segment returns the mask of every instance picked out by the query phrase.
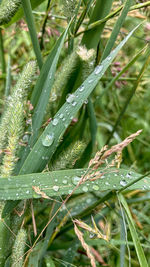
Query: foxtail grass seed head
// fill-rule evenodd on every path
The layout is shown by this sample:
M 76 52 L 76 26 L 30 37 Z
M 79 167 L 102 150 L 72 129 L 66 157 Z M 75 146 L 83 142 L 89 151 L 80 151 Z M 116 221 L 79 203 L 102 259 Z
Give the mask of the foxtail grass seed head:
M 70 145 L 68 149 L 62 152 L 60 155 L 54 162 L 50 167 L 51 170 L 61 170 L 69 168 L 73 168 L 74 165 L 76 161 L 81 155 L 85 148 L 85 143 L 80 141 L 76 141 L 73 145 Z
M 78 49 L 77 53 L 82 63 L 82 80 L 84 81 L 93 70 L 94 69 L 95 57 L 95 51 L 94 49 L 86 50 L 88 49 L 84 46 L 80 46 Z
M 24 104 L 26 100 L 27 94 L 27 89 L 31 84 L 33 75 L 34 75 L 36 67 L 36 63 L 33 61 L 27 64 L 24 69 L 11 95 L 8 100 L 7 108 L 3 116 L 0 127 L 1 131 L 5 134 L 5 137 L 0 135 L 0 148 L 4 150 L 5 154 L 2 162 L 1 171 L 1 175 L 4 177 L 11 175 L 15 165 L 16 161 L 16 153 L 18 146 L 19 140 L 23 132 L 24 109 Z
M 15 267 L 21 267 L 23 266 L 24 252 L 26 244 L 24 243 L 26 243 L 27 235 L 26 231 L 23 229 L 19 230 L 19 231 L 16 237 L 16 238 L 12 251 L 12 257 L 11 255 L 12 265 L 10 266 Z
M 63 2 L 63 8 L 64 14 L 68 19 L 69 20 L 72 18 L 75 13 L 76 5 L 77 5 L 77 1 L 75 0 L 63 0 L 62 4 Z
M 0 25 L 7 24 L 15 14 L 16 13 L 18 9 L 21 4 L 21 0 L 3 0 L 1 4 L 0 5 Z

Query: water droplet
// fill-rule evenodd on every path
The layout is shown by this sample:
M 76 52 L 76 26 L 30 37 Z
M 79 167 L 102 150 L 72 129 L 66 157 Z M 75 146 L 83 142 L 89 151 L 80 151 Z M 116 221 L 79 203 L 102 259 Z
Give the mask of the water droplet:
M 64 183 L 62 184 L 67 184 L 68 182 L 68 181 L 64 179 L 62 182 Z
M 84 192 L 88 192 L 88 187 L 87 186 L 83 186 L 82 191 Z
M 88 104 L 88 100 L 87 98 L 84 102 L 84 104 Z
M 55 127 L 58 123 L 58 119 L 56 117 L 55 119 L 53 119 L 52 123 Z
M 50 133 L 52 134 L 46 135 L 47 136 L 43 138 L 42 141 L 43 146 L 49 147 L 50 146 L 51 146 L 54 140 L 54 133 Z
M 27 189 L 26 194 L 29 194 L 29 190 L 28 191 Z
M 73 101 L 72 104 L 72 106 L 76 106 L 77 102 L 75 101 Z
M 55 186 L 57 185 L 53 186 L 53 190 L 57 192 L 59 191 L 59 186 Z
M 107 182 L 105 182 L 105 185 L 109 186 L 110 184 Z
M 89 204 L 91 203 L 91 199 L 87 199 L 86 201 L 88 205 Z
M 93 82 L 93 79 L 92 79 L 87 82 L 90 84 Z
M 61 119 L 63 118 L 64 114 L 61 113 L 59 116 Z
M 129 173 L 127 173 L 126 178 L 131 178 L 131 174 Z
M 111 60 L 111 56 L 108 56 L 107 59 L 108 60 L 110 61 Z
M 97 185 L 93 185 L 92 189 L 93 188 L 96 192 L 97 191 L 99 190 L 99 186 Z
M 77 176 L 76 176 L 72 178 L 72 183 L 75 185 L 77 185 L 79 182 L 81 178 Z
M 93 239 L 95 236 L 96 238 L 96 234 L 92 233 L 90 233 L 89 238 Z
M 25 142 L 28 142 L 29 140 L 29 135 L 25 134 L 22 139 L 24 143 Z
M 79 91 L 82 92 L 84 89 L 84 85 L 82 85 L 79 87 Z
M 72 103 L 74 101 L 75 97 L 75 95 L 73 94 L 69 94 L 66 99 L 67 103 Z
M 120 183 L 121 186 L 126 186 L 127 184 L 127 182 L 125 180 L 121 180 Z
M 103 67 L 104 66 L 100 65 L 96 67 L 94 72 L 96 75 L 100 73 L 102 71 Z

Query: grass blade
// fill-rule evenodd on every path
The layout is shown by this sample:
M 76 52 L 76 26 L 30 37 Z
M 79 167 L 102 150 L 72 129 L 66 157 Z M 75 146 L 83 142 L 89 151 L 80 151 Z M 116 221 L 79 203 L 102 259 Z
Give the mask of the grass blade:
M 81 176 L 85 173 L 86 169 L 73 169 L 69 170 L 65 170 L 43 173 L 39 173 L 23 175 L 9 177 L 7 178 L 1 178 L 0 196 L 0 200 L 16 200 L 34 198 L 40 198 L 54 197 L 62 195 L 66 195 L 70 194 L 75 187 L 79 181 Z M 122 169 L 113 169 L 107 170 L 107 173 L 105 173 L 106 169 L 101 169 L 101 172 L 105 172 L 103 178 L 91 181 L 89 180 L 85 182 L 75 189 L 75 194 L 89 192 L 93 192 L 113 190 L 120 190 L 126 186 L 128 186 L 127 190 L 132 190 L 136 189 L 149 191 L 150 187 L 150 180 L 148 176 L 144 177 L 137 173 Z M 132 180 L 132 185 L 130 184 Z
M 96 48 L 98 44 L 99 40 L 100 42 L 100 37 L 105 25 L 105 22 L 97 27 L 96 28 L 84 33 L 82 41 L 82 43 L 84 46 L 85 44 L 88 49 L 92 48 Z M 103 4 L 103 0 L 97 0 L 95 6 L 94 10 L 91 16 L 89 24 L 90 24 L 98 20 L 100 20 L 107 16 L 111 8 L 113 0 L 105 0 L 105 4 Z
M 8 97 L 10 92 L 11 82 L 11 59 L 9 54 L 8 58 L 7 71 L 6 80 L 5 93 L 5 97 Z
M 136 231 L 135 225 L 128 206 L 126 201 L 123 195 L 122 194 L 118 194 L 120 195 L 118 196 L 120 201 L 124 208 L 126 213 L 128 223 L 130 231 L 134 244 L 139 261 L 141 267 L 148 267 L 148 264 L 142 247 Z
M 121 14 L 116 23 L 114 27 L 111 35 L 108 41 L 102 56 L 102 60 L 106 58 L 112 49 L 114 45 L 118 35 L 120 32 L 120 30 L 124 22 L 128 12 L 131 4 L 132 2 L 131 0 L 127 0 L 125 4 Z
M 120 50 L 134 32 L 139 26 L 139 25 L 133 29 L 115 49 L 110 53 L 109 57 L 104 60 L 94 71 L 74 93 L 71 100 L 66 101 L 66 102 L 57 113 L 54 118 L 55 122 L 58 122 L 53 125 L 53 122 L 48 125 L 34 146 L 32 150 L 25 161 L 20 171 L 21 174 L 25 173 L 38 172 L 42 170 L 55 152 L 60 140 L 71 121 L 83 104 L 84 102 L 92 92 L 105 72 Z M 51 139 L 49 143 L 45 145 L 47 139 Z M 42 156 L 42 161 L 41 159 Z
M 39 44 L 36 32 L 36 29 L 33 16 L 32 13 L 32 9 L 31 4 L 29 0 L 22 0 L 22 4 L 24 12 L 26 19 L 30 34 L 31 39 L 33 46 L 34 51 L 36 56 L 39 67 L 41 69 L 43 62 L 41 53 Z
M 146 59 L 143 64 L 136 81 L 132 88 L 132 89 L 122 109 L 118 117 L 111 133 L 110 134 L 109 138 L 107 140 L 106 144 L 109 144 L 110 141 L 120 122 L 130 102 L 135 93 L 144 74 L 144 73 L 148 66 L 150 61 L 150 51 L 148 47 L 148 49 Z
M 20 169 L 29 152 L 30 152 L 30 145 L 35 143 L 35 141 L 37 137 L 38 131 L 41 126 L 43 119 L 45 115 L 46 106 L 47 106 L 49 99 L 49 95 L 54 81 L 54 77 L 58 60 L 64 41 L 69 27 L 69 25 L 65 32 L 61 36 L 56 43 L 53 49 L 47 59 L 45 63 L 43 64 L 40 75 L 34 88 L 33 93 L 31 99 L 32 105 L 36 107 L 35 108 L 33 116 L 33 122 L 32 129 L 33 135 L 32 135 L 30 140 L 29 141 L 29 145 L 24 151 L 24 149 L 20 152 L 21 156 L 21 161 L 18 162 L 16 169 Z

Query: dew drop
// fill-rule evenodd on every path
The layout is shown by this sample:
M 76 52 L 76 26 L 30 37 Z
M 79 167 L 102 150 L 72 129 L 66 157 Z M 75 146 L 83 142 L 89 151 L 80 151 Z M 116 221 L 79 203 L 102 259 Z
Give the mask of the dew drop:
M 89 204 L 91 203 L 91 199 L 87 199 L 86 201 L 88 205 Z
M 109 57 L 106 59 L 110 61 L 111 60 L 111 56 L 107 56 Z
M 79 87 L 79 91 L 82 92 L 84 89 L 84 85 L 82 85 Z
M 62 182 L 64 183 L 62 184 L 67 184 L 68 182 L 68 181 L 64 179 Z
M 131 174 L 129 173 L 127 173 L 126 178 L 131 178 Z
M 92 79 L 87 82 L 90 84 L 94 81 Z
M 84 102 L 84 104 L 88 104 L 88 100 L 87 98 Z
M 58 119 L 56 117 L 55 119 L 53 119 L 52 123 L 55 127 L 58 123 Z
M 121 180 L 120 183 L 121 187 L 122 185 L 123 187 L 127 185 L 127 182 L 125 180 Z
M 73 94 L 69 94 L 66 99 L 67 103 L 72 103 L 74 101 L 75 97 L 75 95 Z
M 72 183 L 75 185 L 77 185 L 79 182 L 81 178 L 77 176 L 76 176 L 72 178 Z
M 29 140 L 29 135 L 25 134 L 22 139 L 24 143 L 25 142 L 28 142 Z
M 82 191 L 84 192 L 88 192 L 88 187 L 87 186 L 83 186 Z
M 107 182 L 105 182 L 105 185 L 109 186 L 110 184 Z
M 100 73 L 102 71 L 103 67 L 104 66 L 100 65 L 96 67 L 94 72 L 96 75 Z
M 50 146 L 51 146 L 54 140 L 54 133 L 50 133 L 52 134 L 46 135 L 47 136 L 43 138 L 42 141 L 43 146 L 49 147 Z
M 64 115 L 62 114 L 64 113 L 62 113 L 58 116 L 62 119 Z
M 73 101 L 72 104 L 72 106 L 76 106 L 77 102 L 75 101 Z
M 93 188 L 96 192 L 97 191 L 99 190 L 99 186 L 97 185 L 93 185 L 92 189 Z
M 60 191 L 59 190 L 59 186 L 55 186 L 57 185 L 53 186 L 53 190 L 56 192 Z
M 28 191 L 27 189 L 26 194 L 29 194 L 29 190 Z

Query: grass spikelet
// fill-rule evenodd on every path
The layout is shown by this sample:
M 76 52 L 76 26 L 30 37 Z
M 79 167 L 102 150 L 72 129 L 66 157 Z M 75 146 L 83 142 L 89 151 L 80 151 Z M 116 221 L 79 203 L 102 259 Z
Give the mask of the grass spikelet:
M 3 0 L 1 5 L 0 6 L 0 25 L 7 24 L 15 14 L 17 11 L 21 3 L 21 0 Z
M 90 248 L 86 242 L 84 241 L 83 234 L 78 228 L 75 223 L 74 225 L 74 229 L 77 236 L 86 252 L 88 257 L 89 258 L 91 262 L 91 266 L 94 267 L 96 267 L 95 259 L 90 250 Z
M 20 229 L 18 233 L 13 247 L 11 259 L 12 259 L 12 265 L 10 266 L 15 267 L 15 266 L 19 267 L 22 267 L 23 265 L 23 258 L 25 247 L 25 243 L 27 238 L 27 234 L 25 230 L 24 229 Z
M 22 74 L 15 87 L 12 94 L 8 99 L 7 109 L 6 110 L 2 119 L 0 127 L 1 131 L 0 136 L 0 146 L 1 152 L 4 151 L 5 153 L 3 160 L 3 163 L 1 169 L 1 175 L 5 177 L 12 174 L 12 171 L 14 168 L 16 160 L 16 152 L 18 147 L 18 143 L 21 136 L 23 130 L 24 108 L 24 102 L 27 95 L 27 91 L 26 89 L 30 86 L 31 82 L 31 79 L 35 71 L 35 62 L 31 62 L 26 65 L 26 66 L 22 73 Z M 6 142 L 7 140 L 7 144 L 6 146 Z
M 64 15 L 69 19 L 67 20 L 70 20 L 74 14 L 75 12 L 77 1 L 75 0 L 65 0 L 61 1 L 63 2 Z
M 94 49 L 86 50 L 88 49 L 84 46 L 80 46 L 78 49 L 77 53 L 82 63 L 82 80 L 83 82 L 92 71 L 94 67 L 95 54 L 95 50 Z
M 58 158 L 54 162 L 51 166 L 50 169 L 53 170 L 62 170 L 68 168 L 73 168 L 74 165 L 77 159 L 79 158 L 83 151 L 85 147 L 85 143 L 81 142 L 82 141 L 77 141 L 66 150 L 62 152 Z

